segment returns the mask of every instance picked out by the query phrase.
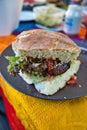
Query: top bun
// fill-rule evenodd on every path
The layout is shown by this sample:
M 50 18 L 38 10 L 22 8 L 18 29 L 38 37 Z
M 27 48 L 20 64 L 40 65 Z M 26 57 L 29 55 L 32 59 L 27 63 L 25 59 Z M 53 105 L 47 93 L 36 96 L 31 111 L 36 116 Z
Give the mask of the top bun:
M 40 29 L 34 29 L 36 30 L 25 31 L 21 33 L 21 34 L 17 36 L 16 40 L 12 43 L 12 47 L 14 51 L 16 54 L 17 55 L 26 56 L 41 58 L 54 58 L 52 59 L 58 58 L 62 61 L 71 61 L 77 59 L 77 56 L 78 58 L 80 52 L 80 48 L 67 36 L 64 34 L 57 32 L 51 32 L 46 30 Z

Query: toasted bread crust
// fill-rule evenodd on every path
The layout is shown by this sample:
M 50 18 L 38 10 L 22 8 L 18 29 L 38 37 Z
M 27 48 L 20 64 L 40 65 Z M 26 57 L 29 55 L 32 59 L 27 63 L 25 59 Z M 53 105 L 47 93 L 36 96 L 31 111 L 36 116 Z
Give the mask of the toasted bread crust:
M 78 46 L 67 36 L 61 33 L 56 32 L 52 32 L 45 30 L 39 29 L 35 29 L 37 30 L 26 31 L 22 32 L 12 44 L 12 46 L 13 50 L 19 54 L 20 55 L 26 55 L 28 54 L 30 56 L 35 57 L 35 55 L 39 58 L 43 57 L 45 56 L 46 58 L 51 57 L 55 58 L 59 57 L 58 54 L 59 56 L 58 52 L 60 53 L 67 52 L 63 55 L 67 55 L 69 52 L 70 58 L 72 54 L 73 56 L 74 54 L 74 59 L 77 58 L 80 52 L 80 50 Z M 47 55 L 45 54 L 43 53 L 47 53 Z M 54 53 L 55 51 L 55 55 Z

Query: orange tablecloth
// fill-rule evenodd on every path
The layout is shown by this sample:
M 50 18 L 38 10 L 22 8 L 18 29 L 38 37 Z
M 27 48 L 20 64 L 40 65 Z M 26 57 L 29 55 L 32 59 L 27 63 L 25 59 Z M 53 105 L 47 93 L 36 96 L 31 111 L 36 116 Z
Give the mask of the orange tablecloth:
M 18 130 L 16 129 L 21 130 L 25 130 L 24 126 L 20 123 L 22 122 L 17 118 L 15 111 L 13 107 L 9 102 L 5 95 L 2 87 L 0 87 L 0 93 L 2 96 L 6 110 L 6 114 L 11 128 L 11 130 Z M 13 35 L 11 35 L 7 37 L 0 37 L 0 53 L 9 45 L 10 45 L 13 40 L 15 40 L 15 36 Z M 1 84 L 2 80 L 1 82 L 1 76 L 0 79 L 0 86 Z
M 7 46 L 11 44 L 14 39 L 15 41 L 15 35 L 11 35 L 7 36 L 0 36 L 0 53 L 2 53 L 2 52 Z
M 12 130 L 34 130 L 68 130 L 66 129 L 73 130 L 87 130 L 87 96 L 76 99 L 63 101 L 55 101 L 39 99 L 29 96 L 26 95 L 18 91 L 13 88 L 5 81 L 0 76 L 0 83 L 3 95 L 5 106 L 8 104 L 9 107 L 6 107 L 8 119 L 9 119 L 9 122 L 11 125 Z M 4 37 L 0 37 L 0 52 L 7 46 L 15 39 L 15 36 L 11 35 L 12 36 Z M 10 119 L 10 114 L 11 116 L 11 120 Z M 15 118 L 14 116 L 15 114 Z M 7 101 L 7 104 L 6 103 Z M 12 123 L 11 121 L 12 120 Z

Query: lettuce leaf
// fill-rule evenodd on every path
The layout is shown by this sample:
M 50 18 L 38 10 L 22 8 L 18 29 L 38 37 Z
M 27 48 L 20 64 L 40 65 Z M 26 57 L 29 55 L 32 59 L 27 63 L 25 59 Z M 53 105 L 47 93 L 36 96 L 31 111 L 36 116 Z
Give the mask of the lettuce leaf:
M 8 56 L 4 57 L 9 61 L 9 64 L 7 68 L 8 71 L 11 75 L 13 72 L 15 67 L 18 67 L 22 69 L 25 62 L 25 61 L 24 57 L 16 56 Z

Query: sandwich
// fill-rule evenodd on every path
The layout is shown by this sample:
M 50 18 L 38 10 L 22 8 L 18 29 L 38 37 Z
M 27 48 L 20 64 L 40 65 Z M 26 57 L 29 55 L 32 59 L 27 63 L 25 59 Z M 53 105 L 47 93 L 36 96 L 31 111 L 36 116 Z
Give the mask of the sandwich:
M 80 64 L 80 60 L 78 60 L 78 57 L 80 53 L 80 49 L 67 35 L 57 32 L 51 32 L 46 30 L 40 29 L 34 29 L 36 30 L 25 31 L 18 35 L 16 39 L 12 44 L 12 48 L 15 54 L 15 56 L 7 56 L 6 58 L 9 60 L 8 71 L 15 76 L 18 74 L 23 78 L 23 80 L 29 84 L 34 84 L 36 90 L 42 94 L 48 95 L 52 95 L 65 86 L 66 86 L 66 83 L 70 80 L 72 76 L 76 74 L 79 69 Z

